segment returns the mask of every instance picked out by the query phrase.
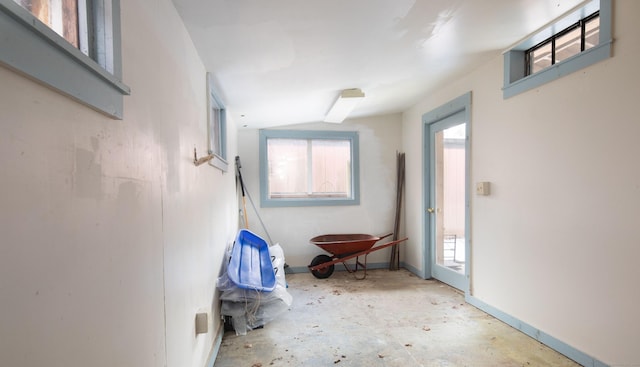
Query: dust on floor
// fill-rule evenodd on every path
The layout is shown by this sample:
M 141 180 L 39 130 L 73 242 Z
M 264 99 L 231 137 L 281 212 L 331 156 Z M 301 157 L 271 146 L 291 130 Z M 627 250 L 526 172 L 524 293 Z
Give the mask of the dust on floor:
M 317 279 L 308 273 L 287 275 L 288 289 L 294 300 L 290 309 L 263 328 L 250 331 L 244 336 L 236 336 L 234 332 L 226 332 L 215 363 L 215 367 L 319 366 L 509 366 L 575 366 L 579 365 L 524 334 L 464 302 L 464 296 L 456 290 L 435 280 L 423 280 L 402 269 L 398 271 L 369 270 L 367 279 L 360 281 L 347 272 L 337 272 L 327 279 Z

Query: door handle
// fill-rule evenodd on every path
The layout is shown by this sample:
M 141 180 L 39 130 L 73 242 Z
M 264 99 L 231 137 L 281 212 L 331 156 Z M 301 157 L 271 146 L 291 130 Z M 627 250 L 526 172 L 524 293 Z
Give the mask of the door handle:
M 430 213 L 434 213 L 435 209 L 433 208 L 429 208 L 426 210 Z

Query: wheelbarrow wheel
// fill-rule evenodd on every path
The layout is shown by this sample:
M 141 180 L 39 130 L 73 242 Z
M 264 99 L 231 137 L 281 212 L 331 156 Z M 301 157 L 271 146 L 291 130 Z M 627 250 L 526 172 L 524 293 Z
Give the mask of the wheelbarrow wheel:
M 333 274 L 334 270 L 334 264 L 330 265 L 320 269 L 312 270 L 311 271 L 314 276 L 319 279 L 324 279 L 329 277 Z M 310 265 L 311 267 L 332 261 L 332 258 L 326 255 L 317 255 L 312 261 Z

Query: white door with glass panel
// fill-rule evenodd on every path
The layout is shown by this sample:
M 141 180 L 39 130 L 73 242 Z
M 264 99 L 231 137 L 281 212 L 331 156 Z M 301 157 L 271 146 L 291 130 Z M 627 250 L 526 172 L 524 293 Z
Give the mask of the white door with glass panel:
M 427 149 L 425 159 L 429 162 L 428 177 L 429 187 L 427 207 L 429 244 L 431 257 L 431 276 L 461 290 L 467 290 L 467 272 L 466 233 L 467 209 L 466 174 L 468 141 L 467 137 L 465 116 L 464 112 L 459 112 L 453 115 L 437 121 L 428 126 L 429 149 Z

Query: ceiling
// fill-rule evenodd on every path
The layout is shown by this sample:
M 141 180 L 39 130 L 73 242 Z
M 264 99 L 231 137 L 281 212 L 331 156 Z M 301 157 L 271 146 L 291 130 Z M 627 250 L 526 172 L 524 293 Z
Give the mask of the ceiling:
M 217 93 L 233 119 L 242 128 L 261 128 L 300 123 L 322 121 L 342 89 L 359 88 L 367 95 L 349 117 L 359 117 L 394 113 L 403 111 L 452 79 L 468 73 L 526 36 L 584 1 L 578 0 L 288 0 L 173 0 L 208 71 L 213 74 Z

